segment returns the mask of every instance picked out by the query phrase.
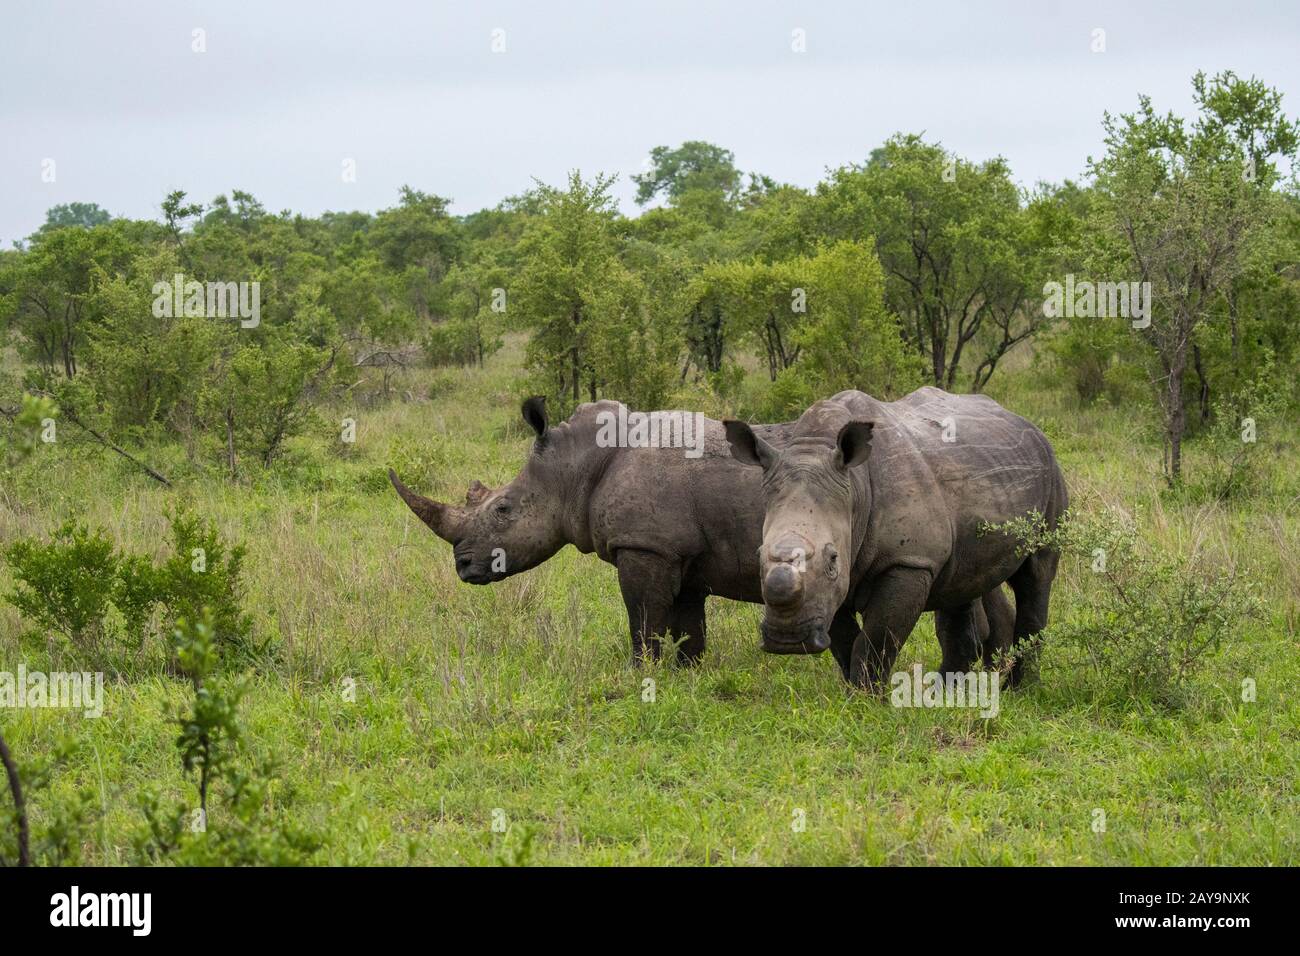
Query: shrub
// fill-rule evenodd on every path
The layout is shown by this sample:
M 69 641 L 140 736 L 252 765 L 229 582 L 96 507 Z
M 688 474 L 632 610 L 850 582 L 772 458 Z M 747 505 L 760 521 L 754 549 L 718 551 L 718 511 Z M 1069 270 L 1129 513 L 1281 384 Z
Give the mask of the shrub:
M 43 630 L 59 632 L 77 648 L 98 657 L 108 636 L 108 610 L 120 588 L 117 574 L 122 560 L 106 534 L 70 520 L 57 529 L 47 544 L 25 538 L 13 542 L 5 552 L 5 560 L 12 566 L 16 588 L 5 597 L 26 618 Z
M 1260 611 L 1258 599 L 1239 568 L 1212 561 L 1198 552 L 1187 556 L 1169 553 L 1140 538 L 1135 523 L 1112 510 L 1096 514 L 1067 513 L 1053 532 L 1038 513 L 985 529 L 1018 538 L 1020 551 L 1026 554 L 1044 547 L 1057 548 L 1067 562 L 1081 562 L 1085 570 L 1081 596 L 1064 618 L 1058 617 L 1044 633 L 1044 646 L 1075 651 L 1098 683 L 1102 693 L 1132 699 L 1146 699 L 1169 707 L 1180 703 L 1187 684 L 1229 633 Z
M 438 467 L 441 463 L 436 444 L 430 441 L 398 436 L 391 441 L 386 465 L 367 474 L 374 480 L 367 483 L 368 489 L 374 491 L 391 491 L 386 471 L 390 466 L 405 480 L 416 486 L 427 487 L 437 482 L 440 476 Z
M 485 358 L 499 350 L 503 344 L 503 338 L 485 331 L 486 321 L 477 316 L 465 319 L 450 319 L 431 327 L 426 334 L 423 347 L 427 360 L 436 367 L 482 365 Z
M 47 421 L 55 420 L 58 413 L 58 406 L 48 398 L 23 394 L 20 405 L 12 411 L 0 408 L 0 412 L 11 425 L 0 431 L 0 465 L 13 465 L 34 453 L 41 443 L 41 434 Z
M 206 609 L 210 610 L 220 651 L 253 658 L 269 650 L 251 645 L 251 620 L 241 609 L 243 563 L 246 551 L 242 545 L 227 545 L 211 522 L 179 506 L 169 513 L 173 543 L 173 553 L 158 570 L 159 584 L 167 612 L 164 622 L 164 631 L 174 631 L 180 619 L 198 620 Z
M 1109 376 L 1121 351 L 1125 345 L 1125 330 L 1120 322 L 1082 319 L 1063 323 L 1047 341 L 1047 350 L 1054 358 L 1058 374 L 1074 391 L 1083 404 L 1091 404 L 1103 396 L 1109 383 Z
M 254 762 L 249 770 L 241 767 L 242 731 L 238 721 L 238 707 L 247 687 L 242 680 L 223 680 L 216 675 L 221 656 L 214 616 L 207 610 L 199 620 L 180 619 L 172 634 L 172 647 L 178 668 L 188 676 L 192 692 L 191 706 L 175 715 L 180 731 L 175 743 L 185 772 L 196 774 L 197 807 L 179 805 L 166 809 L 157 793 L 146 794 L 141 803 L 148 828 L 134 839 L 136 852 L 151 863 L 166 858 L 185 865 L 300 865 L 309 861 L 323 843 L 314 833 L 288 824 L 274 825 L 265 819 L 273 768 L 269 761 Z M 225 792 L 224 810 L 219 826 L 209 828 L 209 799 L 216 786 Z
M 243 547 L 227 545 L 211 523 L 178 506 L 170 515 L 174 553 L 158 567 L 145 556 L 118 551 L 105 531 L 70 520 L 58 528 L 47 544 L 31 539 L 18 539 L 3 554 L 12 568 L 16 587 L 5 599 L 39 630 L 62 635 L 86 661 L 108 663 L 116 650 L 142 651 L 150 641 L 156 609 L 163 608 L 162 627 L 172 629 L 180 618 L 197 619 L 206 609 L 211 611 L 223 654 L 257 657 L 269 649 L 251 645 L 251 621 L 241 610 Z
M 1203 468 L 1186 482 L 1184 492 L 1194 499 L 1223 500 L 1244 498 L 1259 493 L 1270 456 L 1264 449 L 1277 446 L 1269 440 L 1282 417 L 1285 396 L 1271 361 L 1266 361 L 1253 379 L 1231 394 L 1214 403 L 1212 421 L 1202 439 L 1208 457 Z

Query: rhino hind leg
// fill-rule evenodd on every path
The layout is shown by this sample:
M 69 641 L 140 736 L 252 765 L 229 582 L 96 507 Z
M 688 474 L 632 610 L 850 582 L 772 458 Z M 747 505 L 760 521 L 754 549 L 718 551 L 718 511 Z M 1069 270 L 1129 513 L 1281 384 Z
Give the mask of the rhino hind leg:
M 962 674 L 970 672 L 981 655 L 983 640 L 988 631 L 988 622 L 980 599 L 948 608 L 936 609 L 934 616 L 935 628 L 943 654 L 940 670 L 943 674 Z
M 672 636 L 677 643 L 676 651 L 678 664 L 685 666 L 692 666 L 698 663 L 704 654 L 706 643 L 705 595 L 684 591 L 678 597 L 673 609 L 671 628 Z
M 1009 675 L 1008 686 L 1015 687 L 1036 676 L 1038 649 L 1037 636 L 1047 625 L 1050 594 L 1059 558 L 1058 552 L 1044 549 L 1029 556 L 1008 581 L 1015 595 L 1014 642 L 1017 654 Z
M 1013 648 L 1015 612 L 1004 589 L 1000 586 L 982 596 L 979 609 L 983 622 L 981 626 L 981 654 L 985 668 L 997 668 L 1001 666 L 1003 657 Z

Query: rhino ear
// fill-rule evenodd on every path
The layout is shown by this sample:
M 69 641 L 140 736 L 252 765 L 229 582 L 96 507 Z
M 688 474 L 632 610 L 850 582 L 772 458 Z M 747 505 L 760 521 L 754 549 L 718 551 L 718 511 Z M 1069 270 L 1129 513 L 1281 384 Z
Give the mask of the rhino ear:
M 777 459 L 778 455 L 772 447 L 755 433 L 747 423 L 735 420 L 727 420 L 723 423 L 732 456 L 737 460 L 745 464 L 762 466 L 766 471 Z
M 548 418 L 545 406 L 546 396 L 531 396 L 523 402 L 521 410 L 524 420 L 535 432 L 539 439 L 544 437 L 548 428 Z
M 869 421 L 850 421 L 842 427 L 836 441 L 835 461 L 837 466 L 846 470 L 864 462 L 869 456 L 874 423 Z
M 470 506 L 476 506 L 490 494 L 490 489 L 475 479 L 468 488 L 466 496 L 466 504 Z

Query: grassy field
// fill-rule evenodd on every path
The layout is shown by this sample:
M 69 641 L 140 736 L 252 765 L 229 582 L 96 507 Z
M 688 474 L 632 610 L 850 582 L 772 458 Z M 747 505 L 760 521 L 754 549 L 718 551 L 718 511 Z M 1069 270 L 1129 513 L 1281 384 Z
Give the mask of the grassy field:
M 992 395 L 1042 425 L 1054 441 L 1075 500 L 1131 509 L 1157 547 L 1248 560 L 1267 609 L 1263 619 L 1234 628 L 1177 710 L 1099 695 L 1070 659 L 1046 646 L 1040 684 L 1002 697 L 1001 714 L 987 722 L 968 711 L 901 709 L 846 689 L 831 657 L 775 657 L 757 649 L 758 607 L 710 601 L 708 654 L 698 669 L 631 669 L 626 621 L 612 567 L 568 549 L 538 569 L 487 588 L 460 584 L 447 547 L 418 523 L 387 485 L 383 468 L 396 461 L 409 485 L 444 500 L 460 498 L 471 478 L 495 485 L 513 478 L 529 447 L 514 384 L 522 346 L 514 339 L 481 370 L 414 373 L 398 400 L 368 408 L 333 407 L 326 419 L 356 418 L 356 446 L 340 445 L 334 423 L 296 441 L 290 460 L 248 486 L 197 470 L 176 447 L 147 453 L 178 485 L 169 492 L 116 458 L 69 441 L 41 450 L 0 494 L 0 547 L 78 514 L 133 549 L 162 555 L 167 543 L 166 505 L 182 496 L 248 549 L 246 602 L 258 637 L 281 648 L 275 663 L 255 674 L 241 713 L 249 744 L 279 763 L 272 810 L 324 832 L 320 861 L 338 864 L 1108 864 L 1294 864 L 1300 861 L 1300 656 L 1295 627 L 1300 609 L 1300 448 L 1293 433 L 1277 444 L 1268 494 L 1230 507 L 1163 496 L 1158 447 L 1147 439 L 1132 408 L 1079 409 L 1028 366 L 994 377 Z M 4 734 L 19 761 L 45 756 L 60 737 L 77 748 L 33 809 L 36 822 L 75 791 L 89 791 L 99 811 L 81 855 L 91 864 L 130 863 L 141 788 L 158 785 L 174 800 L 194 800 L 194 784 L 181 774 L 169 713 L 187 697 L 183 682 L 129 666 L 107 685 L 103 718 L 50 709 L 0 712 Z M 29 638 L 15 609 L 0 605 L 0 670 L 75 668 L 67 649 Z M 899 667 L 938 665 L 938 647 L 928 615 L 903 650 Z M 1051 608 L 1065 618 L 1088 581 L 1087 569 L 1065 562 Z M 1257 700 L 1240 700 L 1244 677 L 1257 681 Z M 647 676 L 657 682 L 654 702 L 642 700 Z M 9 569 L 0 564 L 0 590 L 13 585 Z

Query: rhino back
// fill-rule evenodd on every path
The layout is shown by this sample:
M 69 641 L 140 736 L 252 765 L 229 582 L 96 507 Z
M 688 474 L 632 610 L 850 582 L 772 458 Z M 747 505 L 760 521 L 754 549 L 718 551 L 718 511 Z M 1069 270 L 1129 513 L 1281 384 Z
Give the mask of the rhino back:
M 985 396 L 952 394 L 927 386 L 891 403 L 882 403 L 860 392 L 842 393 L 832 398 L 853 418 L 869 418 L 876 423 L 865 475 L 855 475 L 855 494 L 871 504 L 858 555 L 869 567 L 854 567 L 860 573 L 897 564 L 929 568 L 936 576 L 934 607 L 945 601 L 973 599 L 1007 578 L 1019 561 L 1001 536 L 983 534 L 984 523 L 1000 523 L 1036 510 L 1054 522 L 1067 505 L 1064 482 L 1051 445 L 1039 428 Z
M 659 554 L 682 567 L 684 589 L 739 600 L 761 602 L 757 553 L 761 541 L 764 512 L 760 469 L 741 463 L 731 456 L 722 423 L 705 417 L 702 455 L 689 458 L 683 448 L 613 448 L 586 505 L 593 549 L 604 560 L 614 563 L 621 549 L 635 549 Z M 792 423 L 755 426 L 755 431 L 772 445 L 784 446 Z

